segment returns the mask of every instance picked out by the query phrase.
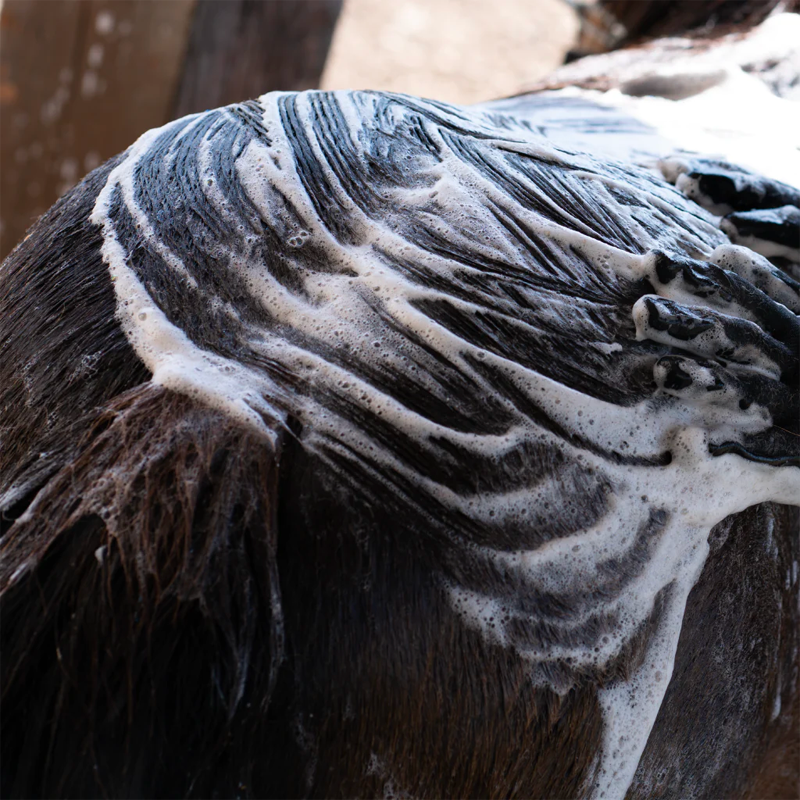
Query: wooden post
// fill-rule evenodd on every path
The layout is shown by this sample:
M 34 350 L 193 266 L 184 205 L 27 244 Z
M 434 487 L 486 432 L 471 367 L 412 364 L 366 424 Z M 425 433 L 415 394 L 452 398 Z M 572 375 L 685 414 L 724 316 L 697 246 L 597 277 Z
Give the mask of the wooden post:
M 175 117 L 252 98 L 273 90 L 304 90 L 318 87 L 336 23 L 343 0 L 200 0 L 195 13 L 183 77 L 176 100 Z
M 31 223 L 88 171 L 131 144 L 142 132 L 184 114 L 253 97 L 273 89 L 313 88 L 318 84 L 342 0 L 4 0 L 0 14 L 0 259 L 21 239 Z

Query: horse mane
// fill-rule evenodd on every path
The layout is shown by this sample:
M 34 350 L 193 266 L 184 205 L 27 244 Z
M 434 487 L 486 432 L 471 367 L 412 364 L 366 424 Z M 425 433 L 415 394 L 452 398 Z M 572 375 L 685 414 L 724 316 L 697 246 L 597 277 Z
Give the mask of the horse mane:
M 588 167 L 505 150 L 506 162 L 523 177 L 513 186 L 480 155 L 497 131 L 531 131 L 498 114 L 475 133 L 465 111 L 391 95 L 375 101 L 379 148 L 396 146 L 396 120 L 406 112 L 415 146 L 438 152 L 427 136 L 434 127 L 454 153 L 509 194 L 491 205 L 505 256 L 529 242 L 524 268 L 489 261 L 467 218 L 460 250 L 413 221 L 379 254 L 414 286 L 433 285 L 441 295 L 408 304 L 428 320 L 496 358 L 446 358 L 413 327 L 401 328 L 365 290 L 361 294 L 388 342 L 404 336 L 410 356 L 388 370 L 365 351 L 342 355 L 328 340 L 279 322 L 251 299 L 247 282 L 223 279 L 222 239 L 240 260 L 253 253 L 246 225 L 263 223 L 237 182 L 223 183 L 225 212 L 215 216 L 199 203 L 209 163 L 224 180 L 251 141 L 268 137 L 253 102 L 181 121 L 148 141 L 147 160 L 114 183 L 132 150 L 92 173 L 43 216 L 0 268 L 0 616 L 2 796 L 475 796 L 584 797 L 597 780 L 604 727 L 601 691 L 631 679 L 649 658 L 647 645 L 675 594 L 675 582 L 666 583 L 617 649 L 598 656 L 616 621 L 605 609 L 643 572 L 670 519 L 667 510 L 647 507 L 624 552 L 565 586 L 537 585 L 529 593 L 518 570 L 492 558 L 524 545 L 534 550 L 590 528 L 614 507 L 612 481 L 558 447 L 575 447 L 618 470 L 667 468 L 672 453 L 630 454 L 559 422 L 504 372 L 510 362 L 534 369 L 586 400 L 626 408 L 655 392 L 652 364 L 670 348 L 636 339 L 630 309 L 656 278 L 618 279 L 575 246 L 542 250 L 524 215 L 532 205 L 555 226 L 580 225 L 590 238 L 662 268 L 615 218 L 591 203 L 577 224 Z M 630 790 L 648 798 L 678 787 L 686 793 L 781 792 L 791 785 L 796 711 L 769 716 L 776 703 L 796 701 L 796 585 L 783 574 L 798 559 L 797 510 L 762 502 L 712 527 L 709 560 L 687 603 L 674 675 Z M 204 347 L 214 368 L 225 358 L 269 373 L 271 405 L 214 404 L 216 384 L 200 395 L 158 381 L 114 285 L 134 268 L 156 306 L 187 334 L 187 352 Z M 704 214 L 671 188 L 635 170 L 609 163 L 606 201 L 648 233 L 701 255 L 724 238 Z M 261 339 L 236 337 L 251 324 L 376 386 L 440 433 L 414 438 L 398 412 L 395 425 L 332 379 L 317 388 L 290 359 L 258 358 Z M 309 298 L 290 267 L 300 250 L 305 275 L 355 274 L 278 228 L 293 215 L 291 194 L 275 191 L 268 199 L 283 210 L 264 223 L 268 270 L 282 290 Z M 295 129 L 305 179 L 336 245 L 361 246 L 365 233 L 330 199 L 324 165 Z M 463 498 L 501 495 L 510 486 L 552 492 L 553 509 L 529 522 L 459 512 Z M 330 143 L 336 98 L 315 95 L 278 102 L 315 104 L 318 141 Z M 504 615 L 466 624 L 469 596 L 490 587 Z M 545 432 L 487 454 L 480 448 L 524 419 Z M 792 430 L 753 440 L 753 462 L 784 456 Z M 167 248 L 142 233 L 134 215 L 140 201 Z M 614 335 L 640 360 L 627 372 L 614 361 Z M 351 173 L 350 197 L 394 210 L 385 197 L 368 197 Z M 461 284 L 429 266 L 436 259 L 465 268 Z M 392 183 L 391 163 L 349 154 Z M 184 227 L 177 201 L 193 192 L 198 199 Z M 428 247 L 418 262 L 398 256 L 411 241 Z M 180 253 L 191 279 L 178 278 L 166 253 Z M 110 230 L 126 256 L 109 269 Z M 504 303 L 543 327 L 531 336 Z M 223 143 L 210 156 L 201 149 L 209 130 Z M 457 313 L 465 299 L 486 304 L 473 316 Z M 558 301 L 571 312 L 555 322 L 545 311 Z M 494 271 L 515 276 L 506 286 L 485 278 Z M 329 433 L 330 419 L 346 421 L 341 439 Z M 130 178 L 140 195 L 126 199 L 122 180 Z M 657 225 L 644 216 L 652 206 L 665 215 Z M 516 658 L 525 646 L 540 658 Z M 216 302 L 201 303 L 210 285 Z

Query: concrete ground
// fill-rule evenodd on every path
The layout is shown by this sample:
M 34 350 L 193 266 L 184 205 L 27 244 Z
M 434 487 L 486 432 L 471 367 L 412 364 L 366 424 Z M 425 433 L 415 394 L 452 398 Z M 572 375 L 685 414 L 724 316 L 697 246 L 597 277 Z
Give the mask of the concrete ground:
M 411 93 L 440 100 L 466 104 L 513 94 L 561 64 L 565 53 L 573 45 L 577 32 L 577 16 L 564 0 L 345 0 L 322 81 L 323 89 L 379 89 Z

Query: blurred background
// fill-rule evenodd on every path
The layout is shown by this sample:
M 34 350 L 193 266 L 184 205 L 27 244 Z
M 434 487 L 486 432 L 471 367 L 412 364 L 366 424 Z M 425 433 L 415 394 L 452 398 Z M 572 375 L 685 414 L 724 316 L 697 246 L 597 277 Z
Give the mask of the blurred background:
M 143 131 L 185 114 L 254 97 L 271 90 L 370 88 L 406 92 L 457 103 L 470 103 L 511 94 L 560 65 L 576 38 L 578 18 L 568 0 L 0 0 L 0 259 L 22 238 L 30 224 L 85 174 L 132 143 Z
M 533 86 L 567 59 L 605 52 L 650 38 L 695 32 L 702 37 L 756 24 L 775 10 L 800 10 L 800 0 L 0 0 L 0 259 L 22 238 L 32 222 L 91 170 L 131 144 L 144 131 L 190 113 L 252 98 L 272 90 L 335 89 L 375 89 L 405 92 L 450 102 L 467 104 L 514 94 Z
M 469 104 L 514 93 L 562 63 L 566 52 L 574 45 L 578 27 L 577 14 L 564 0 L 356 0 L 345 0 L 322 79 L 323 89 L 358 88 L 376 88 L 425 96 L 449 102 Z

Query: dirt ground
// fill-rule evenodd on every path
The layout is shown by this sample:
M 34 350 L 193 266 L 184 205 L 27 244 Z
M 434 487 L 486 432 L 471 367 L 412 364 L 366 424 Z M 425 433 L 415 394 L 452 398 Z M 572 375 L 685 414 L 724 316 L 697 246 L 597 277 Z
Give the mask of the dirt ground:
M 573 43 L 577 32 L 577 18 L 565 0 L 345 0 L 322 81 L 323 89 L 377 89 L 405 92 L 456 103 L 471 103 L 512 94 L 562 63 L 564 55 Z

